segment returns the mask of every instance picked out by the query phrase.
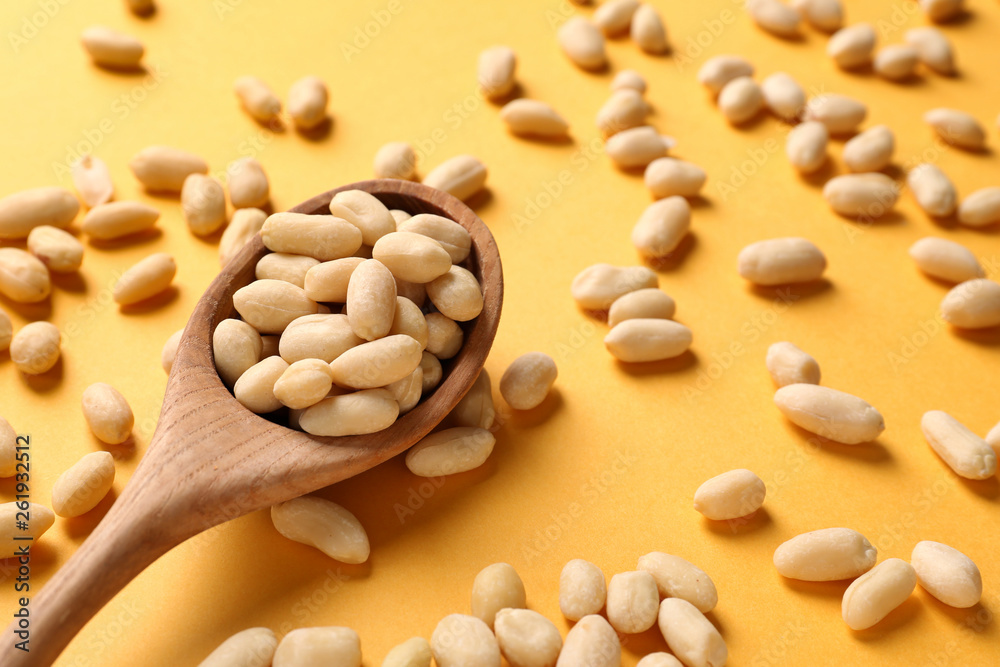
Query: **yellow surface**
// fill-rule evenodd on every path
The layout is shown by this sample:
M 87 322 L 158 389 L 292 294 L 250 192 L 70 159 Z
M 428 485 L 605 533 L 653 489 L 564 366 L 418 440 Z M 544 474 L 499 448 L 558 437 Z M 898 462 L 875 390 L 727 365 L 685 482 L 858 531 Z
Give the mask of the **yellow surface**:
M 905 252 L 912 242 L 931 233 L 965 243 L 1000 278 L 999 231 L 945 228 L 928 219 L 905 192 L 895 214 L 866 227 L 831 214 L 819 194 L 824 177 L 841 170 L 840 142 L 831 143 L 832 166 L 820 178 L 798 179 L 782 153 L 786 126 L 766 116 L 739 131 L 729 127 L 694 77 L 708 55 L 738 52 L 755 62 L 759 77 L 785 69 L 811 90 L 854 94 L 871 106 L 867 126 L 884 122 L 897 132 L 897 165 L 932 159 L 952 176 L 962 194 L 1000 181 L 996 126 L 1000 19 L 997 3 L 970 0 L 971 17 L 944 29 L 955 45 L 962 75 L 951 80 L 927 73 L 908 85 L 838 71 L 824 53 L 826 37 L 808 28 L 799 42 L 782 41 L 754 28 L 738 2 L 655 2 L 666 18 L 677 58 L 644 56 L 628 39 L 609 43 L 611 72 L 587 75 L 570 64 L 555 46 L 555 26 L 578 9 L 564 0 L 489 2 L 427 0 L 162 2 L 155 18 L 137 20 L 117 1 L 6 0 L 0 8 L 0 100 L 5 124 L 0 194 L 49 183 L 70 186 L 65 160 L 87 142 L 110 165 L 118 198 L 148 201 L 162 210 L 159 236 L 109 249 L 89 246 L 80 276 L 58 277 L 51 301 L 28 308 L 2 301 L 17 326 L 48 317 L 66 332 L 61 366 L 40 378 L 26 379 L 0 354 L 0 412 L 31 439 L 34 500 L 47 504 L 54 478 L 80 456 L 103 447 L 89 434 L 79 408 L 80 392 L 93 381 L 111 382 L 126 395 L 137 416 L 133 448 L 116 447 L 119 492 L 151 440 L 166 379 L 158 364 L 161 345 L 184 321 L 218 268 L 216 243 L 189 235 L 175 200 L 144 195 L 127 169 L 128 158 L 150 143 L 174 145 L 197 152 L 219 173 L 234 158 L 254 154 L 269 171 L 277 211 L 335 186 L 370 177 L 372 155 L 387 140 L 408 140 L 420 148 L 422 174 L 449 156 L 471 152 L 489 164 L 489 196 L 476 207 L 500 244 L 507 284 L 503 320 L 487 367 L 496 381 L 511 360 L 530 349 L 550 353 L 559 364 L 558 390 L 535 412 L 503 415 L 495 453 L 481 469 L 434 484 L 408 475 L 401 458 L 321 493 L 356 512 L 372 539 L 372 558 L 364 566 L 345 566 L 276 534 L 265 511 L 225 524 L 179 546 L 135 580 L 85 628 L 57 663 L 64 667 L 194 665 L 228 635 L 251 626 L 269 626 L 280 634 L 298 626 L 349 625 L 361 633 L 366 665 L 378 665 L 390 647 L 414 635 L 427 637 L 447 613 L 468 611 L 471 581 L 481 568 L 497 560 L 514 564 L 525 582 L 529 604 L 568 631 L 557 604 L 557 575 L 571 557 L 592 560 L 610 577 L 654 549 L 681 555 L 711 573 L 721 598 L 711 617 L 726 637 L 733 665 L 881 664 L 985 665 L 1000 662 L 999 481 L 970 482 L 955 477 L 924 443 L 918 424 L 924 410 L 945 409 L 982 435 L 999 419 L 1000 334 L 959 335 L 934 320 L 946 287 L 920 275 Z M 614 72 L 628 66 L 647 75 L 656 128 L 679 139 L 675 154 L 704 166 L 710 176 L 685 256 L 659 276 L 696 340 L 690 354 L 672 362 L 626 367 L 615 363 L 601 345 L 606 326 L 578 313 L 568 293 L 573 276 L 590 263 L 637 264 L 628 232 L 650 198 L 639 175 L 618 172 L 602 154 L 593 121 Z M 844 583 L 814 585 L 781 580 L 770 561 L 775 546 L 796 534 L 832 525 L 861 530 L 886 557 L 905 558 L 919 539 L 942 540 L 971 556 L 982 570 L 985 589 L 982 606 L 956 611 L 918 589 L 891 617 L 868 632 L 850 632 L 839 616 Z M 769 343 L 790 339 L 818 358 L 826 385 L 858 394 L 880 409 L 889 427 L 875 445 L 815 445 L 777 413 L 763 359 Z M 571 123 L 573 143 L 544 144 L 511 137 L 475 87 L 476 54 L 495 42 L 515 48 L 523 94 L 552 103 Z M 239 109 L 230 87 L 235 76 L 260 75 L 282 95 L 301 75 L 318 74 L 331 88 L 332 133 L 317 140 L 261 129 Z M 736 254 L 748 242 L 782 235 L 808 236 L 829 256 L 828 283 L 818 290 L 754 291 L 735 273 Z M 706 478 L 737 466 L 753 469 L 768 483 L 767 510 L 745 526 L 710 525 L 690 507 L 693 491 Z M 171 251 L 179 261 L 176 293 L 143 312 L 122 314 L 108 296 L 115 274 L 152 251 Z M 93 68 L 77 42 L 82 28 L 100 23 L 132 33 L 146 43 L 149 75 L 121 75 Z M 988 127 L 991 151 L 976 155 L 936 145 L 920 115 L 936 105 L 965 108 Z M 58 520 L 33 553 L 31 585 L 35 591 L 70 557 L 111 503 L 80 519 Z M 914 2 L 848 2 L 848 19 L 876 22 L 883 42 L 901 42 L 903 29 L 926 23 Z M 625 640 L 624 665 L 666 645 L 655 630 Z M 8 619 L 15 605 L 10 561 L 0 569 L 0 607 Z M 0 501 L 13 499 L 12 481 L 3 480 Z

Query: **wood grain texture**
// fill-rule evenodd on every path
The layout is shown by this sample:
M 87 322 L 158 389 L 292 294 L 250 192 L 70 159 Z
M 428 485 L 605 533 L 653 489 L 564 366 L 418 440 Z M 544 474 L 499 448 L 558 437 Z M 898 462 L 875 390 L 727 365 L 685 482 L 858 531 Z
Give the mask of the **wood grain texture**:
M 233 313 L 233 293 L 252 280 L 257 260 L 267 252 L 258 234 L 219 274 L 197 304 L 182 337 L 164 397 L 158 425 L 145 456 L 112 508 L 79 549 L 31 601 L 31 653 L 13 649 L 14 624 L 8 627 L 0 651 L 0 664 L 10 667 L 50 665 L 87 621 L 144 568 L 182 541 L 220 523 L 325 487 L 371 468 L 409 448 L 442 421 L 472 385 L 483 366 L 497 330 L 503 297 L 502 269 L 495 241 L 484 223 L 463 202 L 443 192 L 416 183 L 392 180 L 372 180 L 348 185 L 312 198 L 291 210 L 304 213 L 327 213 L 330 200 L 339 191 L 359 188 L 376 196 L 389 208 L 442 215 L 463 225 L 472 234 L 472 251 L 464 266 L 478 276 L 484 290 L 484 309 L 476 319 L 464 325 L 466 340 L 459 354 L 444 365 L 446 374 L 437 390 L 386 430 L 369 435 L 346 437 L 320 437 L 289 429 L 250 412 L 236 401 L 215 372 L 211 341 L 216 324 Z

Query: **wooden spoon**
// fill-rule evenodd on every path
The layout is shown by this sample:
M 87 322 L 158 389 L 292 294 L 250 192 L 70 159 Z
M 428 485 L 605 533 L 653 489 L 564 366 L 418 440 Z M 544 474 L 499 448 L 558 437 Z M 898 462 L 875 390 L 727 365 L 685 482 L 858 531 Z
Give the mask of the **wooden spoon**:
M 446 378 L 430 396 L 384 431 L 368 435 L 336 438 L 313 436 L 272 423 L 244 408 L 222 383 L 214 367 L 211 339 L 217 323 L 233 314 L 232 293 L 253 280 L 256 262 L 267 252 L 258 234 L 219 274 L 197 304 L 182 337 L 164 397 L 158 425 L 145 455 L 124 490 L 95 530 L 30 603 L 30 653 L 15 649 L 17 621 L 9 626 L 0 645 L 0 665 L 11 667 L 50 665 L 91 617 L 146 567 L 177 544 L 219 523 L 292 499 L 363 472 L 406 450 L 440 423 L 472 385 L 484 364 L 498 326 L 503 290 L 501 263 L 495 242 L 486 225 L 466 206 L 452 195 L 415 183 L 393 180 L 372 180 L 345 186 L 310 199 L 291 210 L 307 214 L 327 213 L 332 196 L 343 190 L 360 189 L 375 195 L 390 209 L 442 215 L 463 225 L 472 235 L 472 252 L 465 265 L 481 280 L 485 303 L 481 314 L 465 327 L 465 342 L 459 354 L 446 365 Z

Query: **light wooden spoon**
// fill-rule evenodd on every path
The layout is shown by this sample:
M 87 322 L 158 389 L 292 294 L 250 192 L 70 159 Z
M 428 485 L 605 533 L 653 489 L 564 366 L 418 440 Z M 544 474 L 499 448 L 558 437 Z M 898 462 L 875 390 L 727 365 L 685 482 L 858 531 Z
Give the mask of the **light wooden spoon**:
M 446 364 L 446 376 L 437 389 L 388 429 L 371 435 L 337 438 L 312 436 L 273 423 L 245 409 L 222 383 L 214 367 L 211 339 L 216 324 L 233 313 L 232 294 L 253 279 L 256 263 L 267 251 L 258 235 L 229 263 L 199 300 L 183 334 L 164 397 L 159 422 L 148 449 L 128 484 L 93 533 L 30 602 L 30 654 L 14 648 L 16 622 L 7 628 L 0 643 L 0 664 L 9 667 L 40 667 L 51 664 L 91 617 L 146 567 L 177 544 L 217 524 L 302 495 L 363 472 L 406 450 L 441 422 L 473 384 L 485 361 L 498 326 L 503 294 L 502 266 L 494 239 L 483 222 L 459 200 L 441 191 L 407 181 L 373 180 L 349 185 L 315 197 L 291 210 L 304 213 L 328 213 L 329 200 L 341 190 L 362 189 L 376 196 L 390 209 L 442 215 L 463 225 L 472 235 L 473 250 L 465 265 L 481 280 L 485 304 L 481 314 L 465 327 L 465 342 L 459 354 Z

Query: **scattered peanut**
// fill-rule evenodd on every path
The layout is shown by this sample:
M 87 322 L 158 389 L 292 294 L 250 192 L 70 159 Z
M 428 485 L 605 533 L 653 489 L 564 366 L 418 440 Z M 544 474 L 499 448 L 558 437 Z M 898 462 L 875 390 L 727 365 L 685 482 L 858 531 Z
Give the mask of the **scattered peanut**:
M 122 394 L 109 384 L 103 383 L 93 383 L 84 390 L 81 401 L 83 414 L 92 433 L 103 442 L 114 445 L 123 443 L 130 437 L 134 422 L 134 415 L 127 401 Z
M 766 358 L 766 366 L 777 387 L 800 383 L 819 384 L 821 375 L 819 366 L 815 359 L 790 342 L 779 342 L 771 345 L 768 350 Z
M 786 153 L 792 165 L 800 172 L 804 174 L 814 173 L 827 162 L 827 148 L 829 140 L 829 132 L 824 124 L 817 121 L 805 121 L 792 129 L 789 133 L 786 140 Z
M 558 371 L 555 363 L 551 357 L 541 352 L 530 352 L 520 356 L 509 365 L 501 378 L 499 386 L 500 393 L 510 406 L 518 410 L 530 410 L 541 404 L 548 395 L 557 377 Z
M 273 667 L 297 667 L 309 665 L 337 665 L 337 667 L 361 667 L 362 661 L 359 635 L 354 630 L 344 627 L 310 627 L 294 629 L 287 633 L 278 645 L 273 657 Z
M 779 118 L 789 121 L 797 119 L 804 110 L 806 102 L 806 95 L 800 84 L 788 74 L 783 72 L 778 72 L 767 77 L 760 86 L 764 102 L 768 109 Z
M 672 319 L 676 308 L 674 300 L 667 294 L 656 288 L 647 288 L 625 294 L 618 298 L 611 306 L 608 313 L 608 324 L 613 328 L 618 324 L 626 320 L 637 319 Z
M 882 217 L 893 209 L 899 196 L 899 187 L 893 179 L 883 173 L 863 173 L 859 174 L 847 174 L 831 178 L 823 188 L 823 196 L 833 211 L 842 215 L 867 220 Z
M 303 496 L 271 507 L 271 519 L 278 532 L 289 539 L 314 547 L 336 560 L 350 565 L 367 562 L 370 552 L 369 540 L 363 527 L 353 514 L 337 503 L 315 496 Z
M 524 609 L 526 605 L 526 595 L 522 580 L 512 566 L 506 563 L 495 563 L 481 570 L 475 578 L 472 589 L 471 604 L 472 615 L 483 621 L 492 631 L 496 615 L 503 609 Z
M 268 216 L 265 212 L 255 208 L 239 209 L 235 211 L 229 224 L 225 229 L 219 243 L 219 250 L 220 266 L 225 267 L 232 258 L 255 236 L 261 231 Z
M 662 157 L 650 162 L 644 173 L 644 181 L 647 188 L 655 199 L 661 199 L 676 195 L 692 198 L 698 196 L 707 178 L 706 172 L 700 167 L 692 163 L 669 157 Z
M 804 238 L 788 237 L 755 242 L 745 247 L 738 255 L 738 272 L 744 278 L 757 285 L 770 286 L 813 281 L 821 277 L 827 266 L 826 258 L 820 249 L 810 241 Z
M 1000 187 L 993 186 L 980 189 L 966 196 L 959 205 L 958 212 L 958 221 L 964 225 L 972 227 L 982 227 L 1000 222 Z
M 309 75 L 293 83 L 289 90 L 288 101 L 288 111 L 296 126 L 302 130 L 312 130 L 328 119 L 327 108 L 329 98 L 329 94 L 326 84 L 318 77 Z
M 607 62 L 607 57 L 605 51 L 605 40 L 599 29 L 591 22 L 580 16 L 572 16 L 557 30 L 557 39 L 562 50 L 573 63 L 582 69 L 595 71 L 604 68 Z
M 677 556 L 660 552 L 652 552 L 639 558 L 636 568 L 650 573 L 655 578 L 660 598 L 678 598 L 690 603 L 703 613 L 707 613 L 715 607 L 718 601 L 718 594 L 714 583 L 707 573 L 686 560 Z
M 240 76 L 233 83 L 234 90 L 243 107 L 251 117 L 262 123 L 267 123 L 275 119 L 281 111 L 281 102 L 275 94 L 265 82 L 259 78 L 252 76 Z
M 1000 284 L 983 278 L 976 278 L 961 283 L 953 288 L 942 301 L 940 308 L 944 320 L 959 328 L 972 329 L 988 328 L 1000 325 Z
M 459 155 L 443 162 L 427 174 L 423 180 L 423 184 L 445 191 L 461 200 L 466 201 L 483 189 L 487 178 L 487 168 L 481 161 L 471 155 Z
M 181 193 L 181 204 L 184 217 L 192 233 L 201 236 L 211 235 L 226 223 L 226 209 L 225 194 L 222 186 L 217 179 L 201 174 L 191 174 L 185 180 Z
M 929 124 L 941 139 L 947 143 L 969 150 L 976 151 L 981 150 L 985 144 L 986 134 L 981 124 L 972 116 L 965 112 L 954 109 L 944 108 L 936 108 L 925 113 L 923 117 L 925 122 Z
M 967 608 L 975 606 L 980 600 L 982 595 L 982 580 L 980 570 L 971 559 L 960 551 L 942 543 L 930 541 L 921 541 L 916 544 L 912 551 L 910 562 L 914 569 L 917 581 L 927 592 L 945 604 L 958 608 Z
M 731 124 L 736 125 L 742 124 L 754 118 L 764 106 L 764 97 L 760 86 L 751 78 L 747 76 L 735 78 L 726 84 L 721 91 L 718 98 L 718 105 L 721 112 Z
M 870 570 L 875 564 L 878 552 L 865 537 L 856 531 L 846 528 L 828 528 L 801 534 L 781 544 L 775 551 L 773 558 L 775 567 L 782 576 L 805 581 L 830 581 L 854 578 Z
M 659 596 L 656 581 L 650 573 L 641 570 L 615 574 L 608 585 L 606 606 L 608 621 L 617 632 L 630 634 L 644 632 L 656 624 L 659 601 Z
M 955 65 L 953 51 L 950 43 L 946 36 L 939 30 L 933 27 L 919 27 L 905 31 L 905 41 L 916 48 L 920 61 L 929 68 L 942 75 L 952 75 L 955 71 Z
M 965 478 L 978 480 L 993 477 L 997 470 L 997 456 L 989 444 L 951 416 L 942 411 L 934 410 L 924 414 L 921 420 L 921 429 L 929 445 L 955 473 Z
M 94 26 L 84 30 L 81 36 L 82 44 L 96 65 L 111 69 L 134 69 L 138 68 L 145 52 L 143 44 L 132 36 L 101 26 Z
M 483 621 L 476 617 L 460 614 L 451 614 L 442 619 L 433 631 L 430 643 L 434 659 L 438 667 L 501 667 L 501 656 L 497 641 L 490 629 Z
M 80 242 L 70 233 L 58 228 L 49 226 L 41 226 L 33 229 L 30 233 L 27 240 L 27 246 L 30 253 L 39 259 L 51 272 L 73 272 L 78 270 L 82 264 L 84 248 Z
M 657 274 L 645 267 L 618 267 L 601 263 L 586 268 L 575 277 L 571 285 L 571 293 L 578 306 L 586 310 L 599 311 L 608 310 L 615 300 L 627 293 L 645 288 L 654 288 L 658 286 Z
M 583 617 L 571 628 L 566 637 L 555 667 L 574 667 L 584 665 L 588 667 L 619 667 L 621 663 L 621 643 L 614 629 L 603 617 L 594 614 Z
M 722 521 L 736 519 L 754 514 L 762 506 L 766 492 L 765 484 L 754 472 L 744 469 L 736 469 L 721 474 L 708 480 L 698 487 L 694 495 L 694 508 L 708 519 Z
M 433 657 L 429 642 L 421 637 L 414 637 L 396 646 L 388 652 L 380 667 L 430 667 Z
M 161 293 L 169 287 L 176 273 L 177 268 L 173 257 L 165 253 L 154 253 L 134 265 L 124 272 L 114 286 L 113 297 L 116 302 L 123 306 L 132 305 Z
M 875 440 L 885 428 L 883 417 L 877 410 L 864 400 L 847 393 L 813 384 L 797 383 L 778 388 L 774 396 L 774 401 L 779 410 L 792 422 L 803 429 L 840 443 L 852 445 Z
M 675 141 L 671 138 L 661 135 L 652 126 L 642 126 L 628 129 L 620 132 L 609 138 L 605 146 L 605 151 L 618 167 L 625 169 L 644 168 L 653 161 L 666 155 L 669 149 L 675 145 Z
M 983 278 L 985 274 L 974 254 L 964 246 L 956 242 L 934 237 L 926 237 L 914 243 L 909 250 L 909 254 L 923 272 L 935 278 L 949 282 L 958 283 L 978 278 Z
M 25 374 L 36 375 L 44 373 L 53 368 L 59 360 L 61 336 L 59 329 L 51 323 L 42 321 L 28 323 L 13 335 L 9 348 L 10 357 L 18 370 Z
M 660 55 L 669 50 L 666 29 L 659 13 L 652 5 L 643 3 L 635 10 L 631 18 L 630 34 L 631 38 L 644 52 L 654 55 Z
M 402 180 L 414 180 L 416 176 L 416 155 L 411 145 L 405 142 L 391 142 L 382 146 L 377 152 L 374 159 L 374 174 L 376 178 L 390 178 Z
M 917 579 L 913 567 L 907 562 L 897 558 L 889 558 L 855 580 L 845 592 L 842 602 L 842 616 L 849 627 L 854 630 L 863 630 L 874 626 L 909 597 L 915 587 Z
M 810 120 L 822 122 L 832 135 L 848 134 L 854 132 L 867 116 L 867 107 L 858 100 L 839 94 L 829 93 L 812 99 L 807 103 L 804 118 Z
M 67 227 L 75 218 L 79 210 L 79 202 L 73 194 L 64 188 L 48 186 L 29 189 L 9 195 L 0 199 L 0 239 L 22 239 L 27 237 L 32 229 L 41 226 Z
M 495 619 L 495 634 L 502 655 L 512 667 L 555 667 L 563 643 L 559 631 L 553 623 L 537 612 L 531 610 L 505 608 L 497 612 Z
M 691 603 L 679 598 L 666 598 L 659 604 L 658 625 L 671 651 L 690 667 L 722 667 L 728 658 L 728 649 L 719 632 L 705 616 Z
M 841 29 L 843 22 L 843 8 L 841 0 L 793 0 L 792 5 L 810 25 L 821 31 L 831 33 Z
M 0 559 L 23 555 L 23 549 L 30 549 L 38 540 L 53 524 L 55 520 L 55 514 L 50 509 L 42 505 L 34 503 L 27 503 L 28 507 L 26 513 L 19 505 L 24 505 L 23 501 L 4 503 L 0 504 Z M 15 522 L 19 514 L 23 515 L 27 513 L 28 517 L 26 529 L 15 529 Z
M 180 192 L 187 177 L 193 173 L 208 174 L 208 164 L 198 156 L 183 150 L 164 146 L 150 146 L 137 153 L 129 162 L 129 169 L 148 191 Z
M 692 334 L 689 328 L 672 320 L 636 318 L 626 320 L 614 326 L 604 339 L 605 346 L 612 355 L 620 361 L 638 363 L 657 361 L 676 357 L 688 350 L 692 341 Z
M 890 164 L 895 147 L 895 138 L 893 133 L 886 125 L 879 125 L 866 130 L 847 141 L 844 146 L 843 159 L 847 167 L 853 172 L 870 172 L 879 171 Z
M 278 641 L 273 632 L 269 628 L 257 627 L 247 629 L 237 633 L 228 638 L 200 663 L 197 667 L 233 667 L 237 665 L 244 667 L 271 667 L 273 657 Z
M 507 46 L 493 46 L 480 53 L 478 61 L 478 81 L 480 89 L 487 98 L 493 100 L 501 99 L 508 95 L 514 88 L 516 84 L 515 76 L 517 61 L 515 52 Z
M 111 489 L 115 476 L 114 460 L 111 454 L 104 450 L 87 454 L 59 476 L 52 488 L 52 508 L 57 515 L 68 518 L 79 516 L 95 508 Z
M 235 209 L 264 207 L 270 199 L 269 182 L 261 164 L 255 159 L 247 157 L 234 161 L 227 168 L 227 175 L 230 200 Z
M 875 46 L 876 40 L 875 30 L 870 23 L 858 23 L 839 30 L 831 36 L 827 44 L 827 54 L 843 69 L 854 69 L 870 63 Z
M 500 118 L 507 126 L 509 131 L 513 134 L 521 136 L 550 138 L 562 137 L 567 134 L 569 127 L 568 123 L 549 105 L 541 101 L 522 98 L 510 101 L 500 110 Z
M 879 50 L 874 59 L 874 68 L 877 73 L 885 78 L 896 81 L 905 79 L 913 75 L 919 62 L 919 53 L 915 47 L 907 44 L 896 44 L 887 46 Z
M 957 192 L 952 182 L 937 165 L 924 163 L 916 166 L 908 172 L 907 183 L 921 208 L 928 214 L 934 217 L 947 217 L 953 214 L 957 208 L 958 200 Z
M 456 427 L 436 432 L 425 437 L 407 452 L 405 459 L 407 467 L 413 474 L 423 477 L 437 477 L 465 472 L 479 467 L 487 460 L 495 444 L 495 438 L 492 433 L 485 429 L 476 427 Z
M 754 66 L 740 56 L 732 55 L 718 55 L 707 59 L 699 70 L 697 77 L 699 82 L 708 88 L 713 95 L 718 95 L 728 82 L 740 77 L 752 77 L 754 73 Z
M 86 154 L 71 164 L 70 171 L 74 186 L 87 206 L 92 208 L 108 202 L 112 198 L 114 190 L 109 171 L 107 165 L 100 159 L 90 154 Z

